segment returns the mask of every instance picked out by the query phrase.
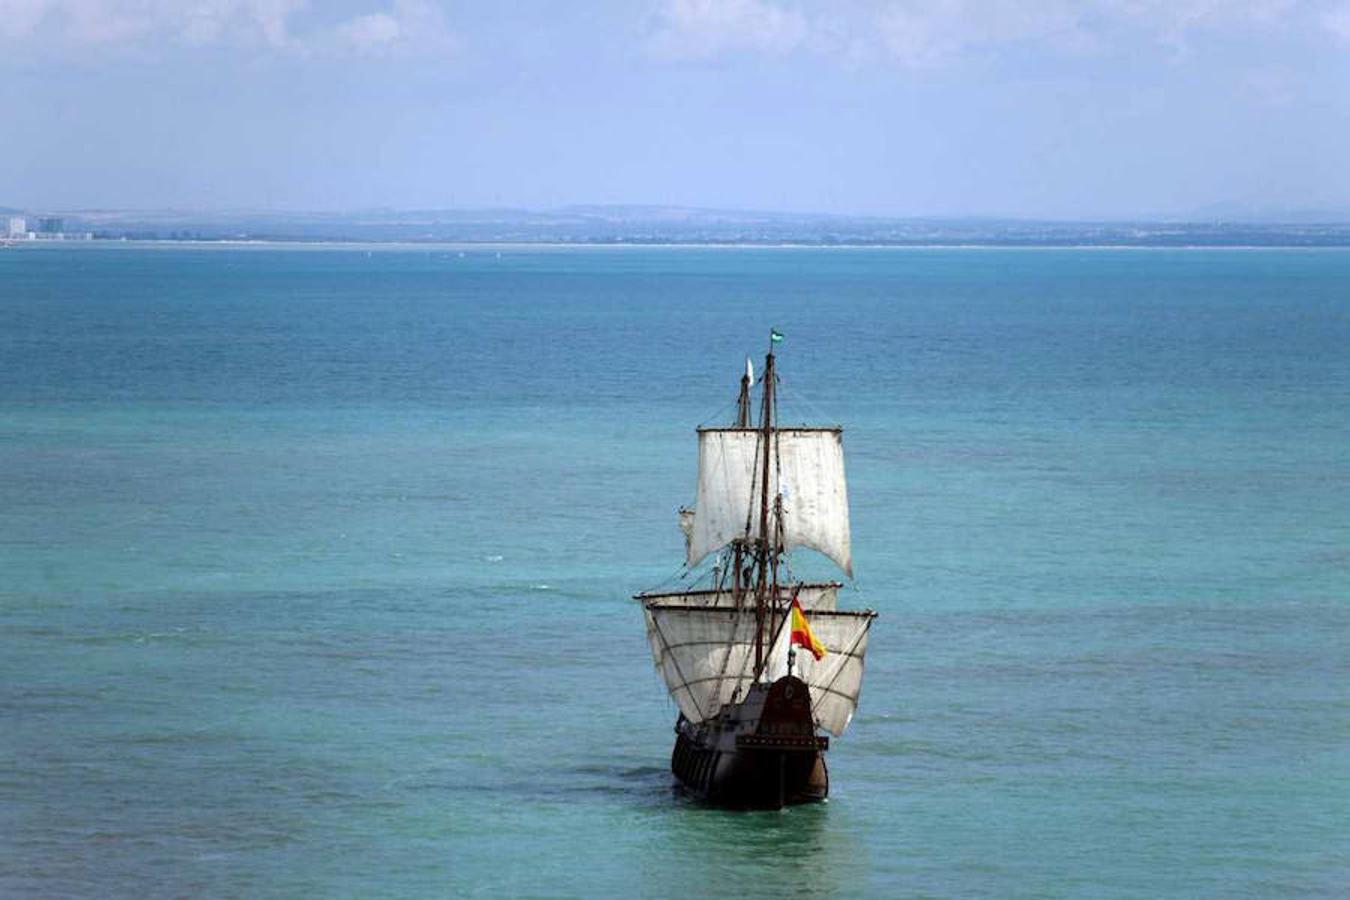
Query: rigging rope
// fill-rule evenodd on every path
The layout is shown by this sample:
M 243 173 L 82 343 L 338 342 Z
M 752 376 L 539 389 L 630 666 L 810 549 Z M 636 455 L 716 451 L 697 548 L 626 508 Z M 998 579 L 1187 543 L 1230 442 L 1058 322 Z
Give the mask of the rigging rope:
M 821 423 L 828 423 L 830 420 L 814 402 L 803 393 L 794 388 L 787 392 L 790 399 L 790 406 L 795 407 L 801 405 L 806 407 L 809 414 L 817 421 Z M 780 379 L 778 390 L 779 395 L 785 392 Z

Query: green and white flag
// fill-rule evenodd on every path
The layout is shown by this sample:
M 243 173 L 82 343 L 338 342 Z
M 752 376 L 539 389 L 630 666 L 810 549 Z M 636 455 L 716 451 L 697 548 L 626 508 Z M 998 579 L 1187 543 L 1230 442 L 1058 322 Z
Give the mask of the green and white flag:
M 783 339 L 783 335 L 775 329 L 771 329 L 770 337 L 772 343 L 780 343 Z

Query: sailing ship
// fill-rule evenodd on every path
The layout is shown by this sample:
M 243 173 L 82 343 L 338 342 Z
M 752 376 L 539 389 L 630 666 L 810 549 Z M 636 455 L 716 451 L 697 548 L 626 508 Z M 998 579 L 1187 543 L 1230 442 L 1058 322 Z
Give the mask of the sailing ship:
M 826 799 L 830 783 L 825 758 L 830 735 L 841 736 L 852 719 L 860 694 L 868 632 L 876 612 L 838 610 L 839 581 L 807 583 L 793 578 L 790 551 L 803 546 L 820 552 L 852 579 L 849 518 L 840 427 L 782 426 L 777 422 L 775 345 L 783 336 L 772 330 L 760 386 L 763 392 L 757 424 L 752 422 L 753 371 L 749 360 L 741 382 L 734 425 L 698 428 L 699 470 L 695 507 L 680 510 L 688 570 L 714 554 L 710 586 L 675 592 L 643 592 L 634 597 L 642 603 L 653 660 L 679 710 L 671 768 L 684 789 L 704 802 L 735 807 L 771 808 Z

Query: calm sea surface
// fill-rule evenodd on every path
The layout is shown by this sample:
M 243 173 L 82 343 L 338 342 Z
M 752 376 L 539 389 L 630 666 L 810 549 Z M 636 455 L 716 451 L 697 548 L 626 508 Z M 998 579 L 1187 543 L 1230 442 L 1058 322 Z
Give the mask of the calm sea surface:
M 1302 897 L 1350 892 L 1350 251 L 338 248 L 85 246 L 0 249 L 0 896 L 1047 896 Z M 858 589 L 843 601 L 877 609 L 861 711 L 832 751 L 830 802 L 773 814 L 704 810 L 674 795 L 667 767 L 675 711 L 652 668 L 632 592 L 677 578 L 683 545 L 674 512 L 694 494 L 696 424 L 726 418 L 747 351 L 761 357 L 770 325 L 779 329 L 785 419 L 845 424 Z M 803 552 L 802 572 L 830 572 Z

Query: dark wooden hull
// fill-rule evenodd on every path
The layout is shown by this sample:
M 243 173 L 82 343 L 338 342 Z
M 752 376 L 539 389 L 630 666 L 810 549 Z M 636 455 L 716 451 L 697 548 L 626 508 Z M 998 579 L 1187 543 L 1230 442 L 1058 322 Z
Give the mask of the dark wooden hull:
M 672 771 L 688 793 L 709 804 L 741 808 L 774 809 L 789 805 L 822 801 L 828 796 L 829 778 L 824 755 L 829 739 L 815 735 L 806 685 L 790 675 L 769 686 L 758 686 L 760 695 L 728 708 L 720 717 L 697 726 L 681 719 L 676 726 L 677 738 L 671 761 Z

